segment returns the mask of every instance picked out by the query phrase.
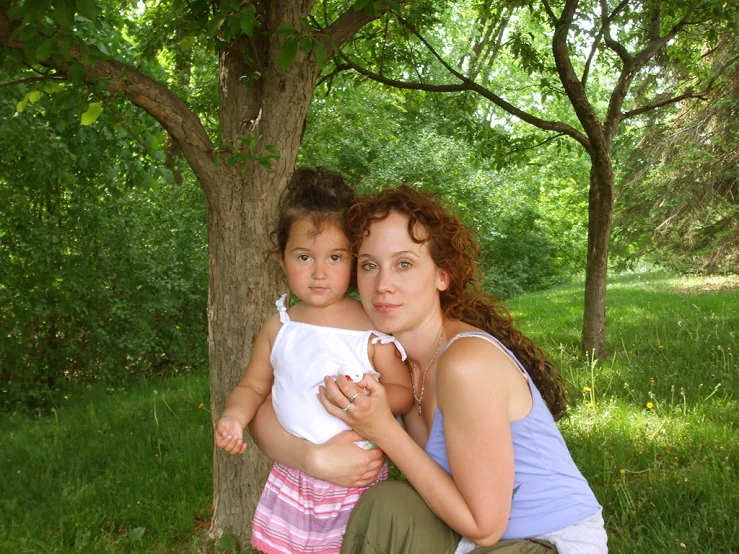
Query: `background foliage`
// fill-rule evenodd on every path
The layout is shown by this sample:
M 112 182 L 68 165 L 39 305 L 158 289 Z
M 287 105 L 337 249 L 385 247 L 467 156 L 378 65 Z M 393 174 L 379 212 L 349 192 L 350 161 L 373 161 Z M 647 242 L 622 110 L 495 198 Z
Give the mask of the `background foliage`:
M 24 89 L 0 88 L 0 106 L 6 121 L 0 128 L 0 273 L 0 380 L 2 386 L 1 409 L 12 407 L 19 400 L 33 407 L 49 402 L 43 391 L 67 381 L 118 383 L 134 372 L 160 371 L 171 365 L 181 368 L 206 366 L 207 354 L 205 304 L 207 289 L 207 254 L 204 207 L 200 189 L 191 177 L 175 187 L 171 172 L 157 162 L 165 139 L 161 132 L 142 133 L 154 155 L 152 159 L 113 116 L 104 112 L 97 125 L 81 126 L 75 95 L 61 92 L 29 102 L 21 113 L 15 111 Z

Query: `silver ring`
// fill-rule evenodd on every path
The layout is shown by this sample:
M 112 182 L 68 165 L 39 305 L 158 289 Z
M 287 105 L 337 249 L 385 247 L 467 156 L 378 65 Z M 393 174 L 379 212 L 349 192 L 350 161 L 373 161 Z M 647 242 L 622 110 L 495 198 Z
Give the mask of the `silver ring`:
M 353 397 L 348 398 L 348 399 L 350 403 L 354 403 L 355 399 L 359 394 L 359 391 L 352 396 Z
M 345 408 L 342 408 L 342 410 L 345 414 L 349 411 L 348 410 L 352 405 L 351 401 Z
M 362 391 L 363 395 L 365 396 L 369 396 L 369 393 L 367 388 L 365 386 Z

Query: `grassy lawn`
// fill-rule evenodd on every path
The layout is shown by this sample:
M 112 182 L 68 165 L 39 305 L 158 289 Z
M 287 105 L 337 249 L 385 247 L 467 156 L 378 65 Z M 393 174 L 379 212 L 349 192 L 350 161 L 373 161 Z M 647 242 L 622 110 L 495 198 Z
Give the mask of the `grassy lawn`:
M 578 354 L 582 304 L 581 284 L 564 286 L 519 298 L 508 303 L 526 331 L 546 349 L 562 371 L 570 392 L 570 415 L 560 425 L 574 457 L 604 507 L 611 553 L 655 552 L 739 553 L 739 365 L 735 357 L 739 327 L 739 278 L 677 278 L 652 274 L 612 278 L 608 295 L 608 360 L 591 360 Z M 0 553 L 226 552 L 232 548 L 209 545 L 203 537 L 209 521 L 212 455 L 207 373 L 203 371 L 166 380 L 148 380 L 115 389 L 80 388 L 51 395 L 53 409 L 48 413 L 1 413 L 0 488 Z

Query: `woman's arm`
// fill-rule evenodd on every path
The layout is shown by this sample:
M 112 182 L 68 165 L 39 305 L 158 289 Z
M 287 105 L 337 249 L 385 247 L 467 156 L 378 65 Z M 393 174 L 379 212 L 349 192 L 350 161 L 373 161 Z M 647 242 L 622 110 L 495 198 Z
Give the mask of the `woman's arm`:
M 508 520 L 513 489 L 513 451 L 508 412 L 508 377 L 516 370 L 503 354 L 481 341 L 468 340 L 455 343 L 447 351 L 437 367 L 437 401 L 444 414 L 445 432 L 449 460 L 454 479 L 419 447 L 392 417 L 381 385 L 369 382 L 370 397 L 356 399 L 353 408 L 345 414 L 336 407 L 346 402 L 344 390 L 351 394 L 353 383 L 325 380 L 326 386 L 321 392 L 321 399 L 328 411 L 347 422 L 350 426 L 384 450 L 438 516 L 459 533 L 484 546 L 496 543 L 504 531 Z
M 360 487 L 367 486 L 375 482 L 386 458 L 381 449 L 365 450 L 353 443 L 363 438 L 353 431 L 344 431 L 324 444 L 318 445 L 288 433 L 277 420 L 270 395 L 261 406 L 249 425 L 249 431 L 256 444 L 265 455 L 275 462 L 298 469 L 310 475 L 343 487 Z

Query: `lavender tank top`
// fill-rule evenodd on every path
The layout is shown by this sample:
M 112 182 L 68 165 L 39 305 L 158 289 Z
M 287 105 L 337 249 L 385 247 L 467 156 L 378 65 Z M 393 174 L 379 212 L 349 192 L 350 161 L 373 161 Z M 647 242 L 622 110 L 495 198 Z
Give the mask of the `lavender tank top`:
M 514 485 L 512 502 L 508 525 L 502 537 L 503 540 L 529 538 L 553 532 L 585 519 L 599 512 L 601 508 L 587 482 L 576 466 L 550 412 L 536 386 L 532 384 L 527 372 L 513 354 L 494 337 L 484 332 L 465 332 L 455 336 L 446 345 L 444 350 L 455 340 L 467 337 L 482 338 L 500 348 L 514 361 L 528 382 L 533 402 L 532 409 L 526 417 L 510 423 L 514 454 Z M 425 449 L 428 455 L 452 475 L 447 455 L 443 413 L 437 406 L 431 431 Z

